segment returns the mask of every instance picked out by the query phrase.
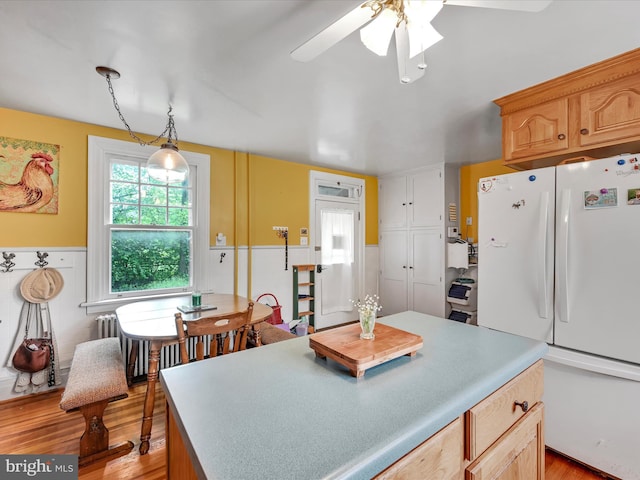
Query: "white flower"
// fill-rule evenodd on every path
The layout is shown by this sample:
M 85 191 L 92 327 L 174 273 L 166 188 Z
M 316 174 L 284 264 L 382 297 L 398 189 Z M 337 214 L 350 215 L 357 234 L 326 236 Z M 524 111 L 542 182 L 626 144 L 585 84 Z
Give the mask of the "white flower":
M 379 299 L 378 295 L 372 295 L 366 294 L 364 301 L 356 300 L 358 301 L 350 300 L 357 309 L 359 314 L 368 316 L 377 312 L 381 310 L 382 306 L 378 304 Z

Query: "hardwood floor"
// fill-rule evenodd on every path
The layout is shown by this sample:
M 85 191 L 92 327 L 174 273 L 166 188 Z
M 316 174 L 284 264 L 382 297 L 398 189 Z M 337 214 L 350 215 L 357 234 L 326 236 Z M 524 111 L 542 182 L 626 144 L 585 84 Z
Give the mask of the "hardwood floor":
M 84 429 L 84 422 L 79 412 L 66 413 L 59 408 L 61 390 L 0 402 L 0 454 L 78 454 L 79 439 Z M 146 385 L 140 384 L 130 389 L 128 398 L 110 404 L 105 411 L 104 422 L 110 432 L 110 444 L 114 444 L 129 440 L 134 441 L 135 447 L 128 455 L 109 461 L 100 461 L 79 469 L 79 480 L 116 479 L 124 478 L 129 479 L 159 480 L 165 478 L 165 399 L 160 387 L 157 392 L 150 449 L 148 455 L 140 456 L 138 451 L 142 409 Z M 605 478 L 554 452 L 546 451 L 546 480 L 601 480 Z

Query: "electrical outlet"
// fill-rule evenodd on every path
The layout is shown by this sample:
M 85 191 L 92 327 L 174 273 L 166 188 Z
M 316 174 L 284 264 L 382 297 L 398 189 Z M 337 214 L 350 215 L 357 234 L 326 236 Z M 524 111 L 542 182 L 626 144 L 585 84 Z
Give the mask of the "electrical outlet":
M 467 226 L 471 226 L 472 224 L 472 217 L 470 216 L 468 217 L 466 217 L 466 224 Z
M 284 226 L 272 226 L 273 230 L 276 231 L 280 232 L 287 231 L 288 233 L 288 227 Z

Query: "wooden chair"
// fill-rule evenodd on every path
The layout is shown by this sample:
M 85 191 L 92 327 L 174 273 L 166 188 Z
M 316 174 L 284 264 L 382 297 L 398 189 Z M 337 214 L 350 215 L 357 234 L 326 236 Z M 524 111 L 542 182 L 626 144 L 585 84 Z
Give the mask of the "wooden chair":
M 206 337 L 210 336 L 209 347 L 209 358 L 246 349 L 248 333 L 253 309 L 253 302 L 249 302 L 247 310 L 230 314 L 214 314 L 204 316 L 196 320 L 183 320 L 181 312 L 175 314 L 176 327 L 179 341 L 179 346 L 182 364 L 187 364 L 190 360 L 186 345 L 187 338 L 197 337 L 195 361 L 205 359 L 205 345 Z M 231 335 L 233 338 L 233 345 L 230 350 Z

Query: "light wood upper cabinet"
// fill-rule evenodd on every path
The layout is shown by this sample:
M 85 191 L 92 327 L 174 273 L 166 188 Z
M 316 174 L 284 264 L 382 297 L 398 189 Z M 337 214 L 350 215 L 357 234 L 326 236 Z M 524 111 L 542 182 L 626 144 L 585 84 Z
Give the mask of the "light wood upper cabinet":
M 505 117 L 503 121 L 504 153 L 505 159 L 509 160 L 560 151 L 568 148 L 568 100 L 565 98 L 552 101 L 544 104 L 519 111 Z
M 604 142 L 619 141 L 636 137 L 640 134 L 640 77 L 634 76 L 600 87 L 594 88 L 580 95 L 580 134 L 579 141 L 581 146 L 597 145 Z
M 602 158 L 624 153 L 640 152 L 640 48 L 500 98 L 493 102 L 500 106 L 503 123 L 503 156 L 505 164 L 515 168 L 526 169 L 555 165 L 579 157 Z

